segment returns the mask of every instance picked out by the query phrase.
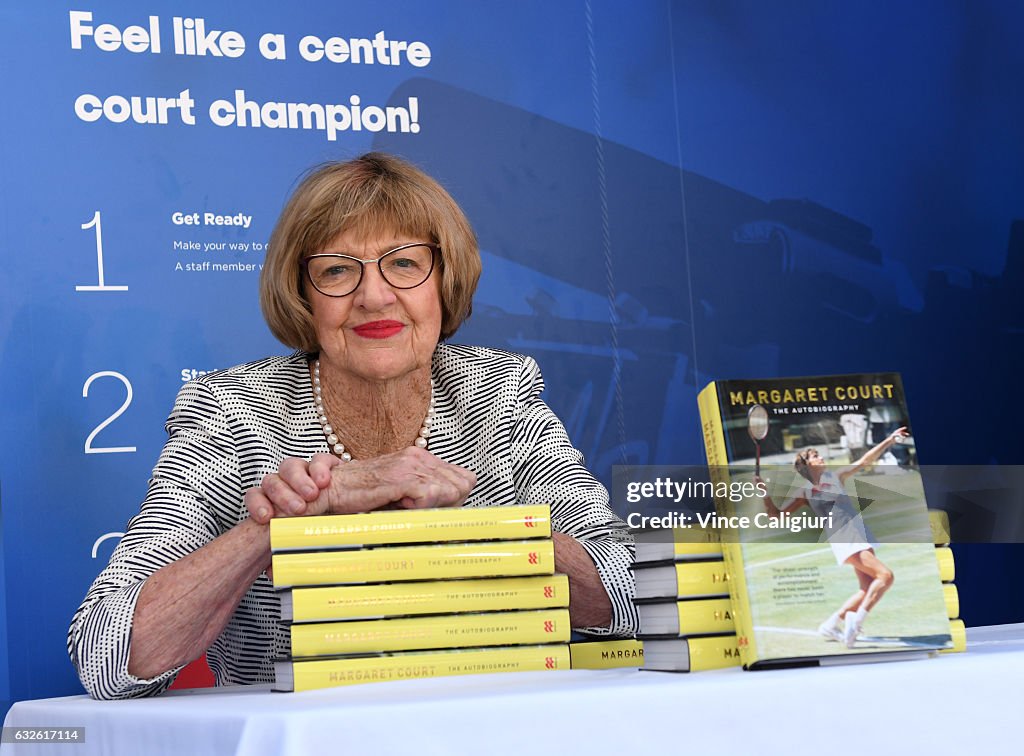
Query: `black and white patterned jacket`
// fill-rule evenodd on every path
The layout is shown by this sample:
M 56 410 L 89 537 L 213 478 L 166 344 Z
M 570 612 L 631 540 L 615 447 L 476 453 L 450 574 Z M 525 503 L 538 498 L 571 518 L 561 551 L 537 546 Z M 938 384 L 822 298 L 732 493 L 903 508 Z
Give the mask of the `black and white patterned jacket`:
M 272 357 L 203 376 L 182 386 L 166 426 L 169 438 L 155 467 L 141 509 L 73 617 L 68 637 L 68 651 L 88 692 L 96 698 L 126 698 L 157 694 L 169 686 L 179 669 L 149 680 L 140 680 L 127 672 L 131 626 L 136 600 L 146 578 L 161 567 L 200 548 L 247 518 L 242 495 L 288 457 L 308 458 L 329 451 L 315 412 L 305 353 Z M 447 461 L 474 470 L 478 480 L 466 506 L 496 506 L 537 503 L 551 503 L 554 529 L 578 539 L 594 561 L 613 606 L 613 619 L 610 628 L 579 628 L 597 634 L 630 635 L 637 629 L 631 564 L 633 544 L 623 522 L 610 510 L 606 489 L 584 468 L 582 456 L 571 444 L 561 422 L 539 397 L 544 385 L 537 363 L 530 357 L 492 349 L 442 344 L 435 351 L 432 367 L 436 409 L 428 450 Z M 273 681 L 273 660 L 289 655 L 288 629 L 279 623 L 279 602 L 265 574 L 260 576 L 243 598 L 229 622 L 206 654 L 218 684 L 247 684 Z

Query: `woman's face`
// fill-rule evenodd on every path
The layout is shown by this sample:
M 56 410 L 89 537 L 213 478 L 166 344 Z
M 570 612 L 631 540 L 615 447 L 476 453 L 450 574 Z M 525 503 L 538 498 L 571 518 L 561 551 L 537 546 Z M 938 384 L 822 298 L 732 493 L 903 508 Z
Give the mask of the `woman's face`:
M 825 468 L 825 461 L 816 449 L 809 449 L 804 454 L 804 459 L 808 468 Z
M 396 289 L 384 280 L 376 262 L 364 266 L 363 277 L 355 291 L 343 297 L 330 297 L 322 294 L 307 282 L 306 288 L 311 306 L 314 325 L 321 348 L 321 364 L 372 381 L 386 381 L 402 377 L 419 369 L 429 370 L 432 355 L 440 336 L 442 313 L 437 265 L 423 284 L 411 289 Z M 404 244 L 430 240 L 389 235 L 365 238 L 350 232 L 342 232 L 320 252 L 345 254 L 362 260 L 373 260 Z

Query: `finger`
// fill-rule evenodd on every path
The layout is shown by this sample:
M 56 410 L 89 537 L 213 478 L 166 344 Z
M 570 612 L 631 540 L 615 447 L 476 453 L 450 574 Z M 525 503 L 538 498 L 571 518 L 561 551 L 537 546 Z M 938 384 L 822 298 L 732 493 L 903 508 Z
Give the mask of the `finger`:
M 409 447 L 407 456 L 403 461 L 404 469 L 418 472 L 422 475 L 434 477 L 440 474 L 454 482 L 461 488 L 465 488 L 467 494 L 476 484 L 476 474 L 467 468 L 444 461 L 427 451 L 416 447 Z
M 293 490 L 288 484 L 284 482 L 278 474 L 270 474 L 264 477 L 260 487 L 263 493 L 271 504 L 277 514 L 287 516 L 304 514 L 307 506 L 306 501 Z
M 476 486 L 477 480 L 476 474 L 470 469 L 456 465 L 448 464 L 447 468 L 453 471 L 459 477 L 466 489 L 467 495 Z
M 463 497 L 461 489 L 450 481 L 439 477 L 432 480 L 416 483 L 401 500 L 404 507 L 409 508 L 429 508 L 447 506 L 459 506 Z
M 438 498 L 430 506 L 460 506 L 464 503 L 475 484 L 475 476 L 472 472 L 454 465 L 444 464 L 433 471 L 433 481 L 439 484 L 444 484 L 437 492 Z
M 288 458 L 283 460 L 279 468 L 278 475 L 283 483 L 289 487 L 295 493 L 307 501 L 313 500 L 319 495 L 320 487 L 314 482 L 309 469 L 310 463 L 298 458 Z
M 317 493 L 326 488 L 331 484 L 332 476 L 331 470 L 342 463 L 337 456 L 330 454 L 319 453 L 314 455 L 310 461 L 308 468 L 309 475 L 313 482 L 317 487 Z
M 477 484 L 477 476 L 475 472 L 466 468 L 458 468 L 465 481 L 467 486 L 466 491 L 466 497 L 473 491 Z
M 270 522 L 273 516 L 273 507 L 262 491 L 259 487 L 255 487 L 246 492 L 244 499 L 250 518 L 262 526 Z

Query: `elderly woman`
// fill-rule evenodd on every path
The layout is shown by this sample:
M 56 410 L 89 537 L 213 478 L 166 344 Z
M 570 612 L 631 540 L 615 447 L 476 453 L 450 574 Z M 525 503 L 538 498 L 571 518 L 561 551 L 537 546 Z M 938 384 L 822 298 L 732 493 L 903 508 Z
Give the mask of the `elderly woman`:
M 73 618 L 68 639 L 69 653 L 88 692 L 99 699 L 158 694 L 184 665 L 205 653 L 219 685 L 272 681 L 272 661 L 289 654 L 288 630 L 278 623 L 279 603 L 267 574 L 270 517 L 364 512 L 383 507 L 488 506 L 549 502 L 552 507 L 556 569 L 569 575 L 573 626 L 597 634 L 631 635 L 636 622 L 632 605 L 631 538 L 609 507 L 606 490 L 588 473 L 558 419 L 539 397 L 544 383 L 532 358 L 500 351 L 445 343 L 469 314 L 481 264 L 476 239 L 461 209 L 437 182 L 398 158 L 372 153 L 352 161 L 322 166 L 300 183 L 273 231 L 261 280 L 261 307 L 274 336 L 298 351 L 206 375 L 182 387 L 166 426 L 169 437 L 154 470 L 143 505 Z

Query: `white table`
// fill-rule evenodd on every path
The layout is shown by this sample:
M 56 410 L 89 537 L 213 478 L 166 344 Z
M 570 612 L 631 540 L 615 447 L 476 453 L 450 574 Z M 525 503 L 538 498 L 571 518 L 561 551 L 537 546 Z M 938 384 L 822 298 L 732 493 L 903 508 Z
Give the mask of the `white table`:
M 9 710 L 5 727 L 85 727 L 85 744 L 22 743 L 2 746 L 5 756 L 40 754 L 236 754 L 250 756 L 277 754 L 492 754 L 588 756 L 592 754 L 720 754 L 735 753 L 881 756 L 885 754 L 1020 754 L 1023 750 L 1014 730 L 1024 714 L 1024 624 L 968 630 L 969 652 L 916 661 L 756 672 L 735 669 L 688 674 L 612 670 L 472 676 L 372 684 L 294 694 L 271 693 L 266 687 L 228 688 L 173 692 L 158 698 L 101 703 L 82 696 L 18 702 Z

